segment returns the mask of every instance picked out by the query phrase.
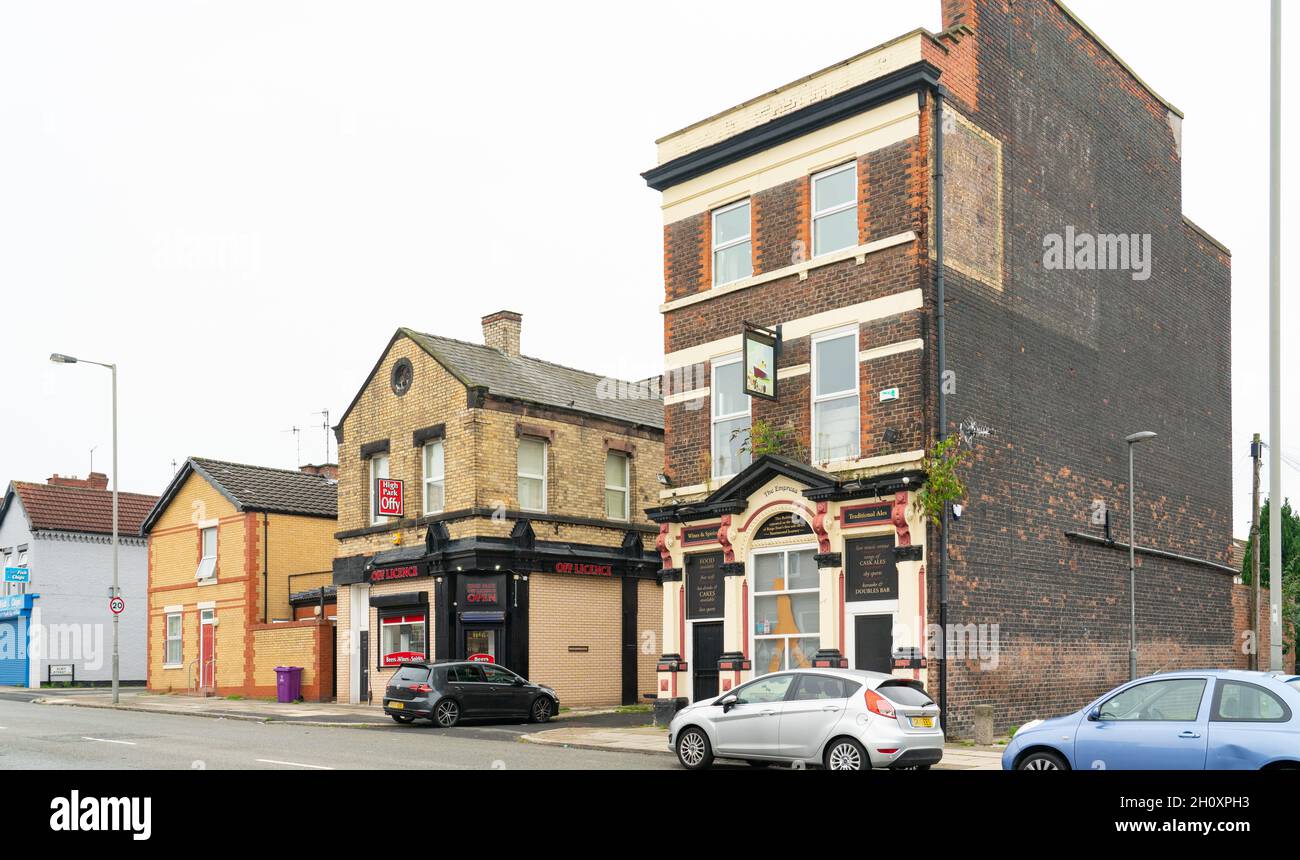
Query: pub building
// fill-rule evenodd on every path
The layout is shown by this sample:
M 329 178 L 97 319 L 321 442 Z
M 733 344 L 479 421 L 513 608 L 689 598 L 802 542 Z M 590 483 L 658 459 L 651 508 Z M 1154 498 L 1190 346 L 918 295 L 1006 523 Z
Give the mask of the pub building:
M 862 668 L 926 681 L 923 654 L 926 608 L 924 560 L 926 528 L 912 500 L 924 474 L 914 470 L 843 483 L 820 470 L 782 456 L 770 455 L 760 458 L 704 500 L 663 506 L 648 512 L 661 526 L 657 542 L 663 565 L 664 652 L 658 664 L 658 696 L 694 700 L 715 696 L 757 675 L 798 667 Z
M 339 443 L 339 530 L 333 578 L 337 608 L 337 687 L 340 701 L 378 703 L 395 667 L 408 660 L 472 660 L 496 663 L 556 690 L 564 706 L 632 704 L 654 693 L 658 636 L 661 623 L 655 529 L 642 512 L 655 500 L 662 463 L 662 403 L 656 387 L 622 383 L 520 354 L 521 315 L 506 310 L 483 318 L 484 344 L 474 344 L 406 329 L 397 330 L 334 431 Z
M 694 699 L 776 669 L 802 665 L 881 669 L 920 677 L 943 708 L 950 732 L 971 732 L 975 703 L 995 702 L 999 730 L 1099 695 L 1129 678 L 1130 620 L 1125 601 L 1128 554 L 1096 512 L 1127 511 L 1130 491 L 1125 438 L 1140 429 L 1159 437 L 1142 448 L 1135 517 L 1140 572 L 1138 670 L 1240 664 L 1231 549 L 1231 252 L 1182 213 L 1183 115 L 1145 83 L 1063 3 L 1049 0 L 944 0 L 942 31 L 914 30 L 659 138 L 656 165 L 644 173 L 663 218 L 666 486 L 654 511 L 664 571 L 664 644 L 657 693 Z M 1129 266 L 1059 267 L 1044 257 L 1044 241 L 1077 224 L 1081 240 L 1146 236 L 1159 263 L 1140 278 Z M 959 434 L 970 457 L 959 470 L 969 492 L 946 520 L 928 522 L 914 503 L 936 444 Z M 930 624 L 946 629 L 926 668 L 916 654 Z M 1079 103 L 1106 106 L 1085 116 Z

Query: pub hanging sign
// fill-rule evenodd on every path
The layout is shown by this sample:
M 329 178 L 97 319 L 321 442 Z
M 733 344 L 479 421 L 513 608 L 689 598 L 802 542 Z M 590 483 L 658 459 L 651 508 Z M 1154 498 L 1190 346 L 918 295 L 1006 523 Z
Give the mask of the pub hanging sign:
M 772 401 L 777 400 L 777 362 L 779 356 L 781 335 L 779 326 L 775 329 L 767 329 L 744 322 L 742 339 L 743 365 L 744 371 L 743 390 L 749 396 Z
M 898 576 L 894 548 L 894 537 L 890 535 L 876 538 L 862 538 L 845 542 L 845 574 L 846 594 L 845 599 L 849 602 L 898 599 Z

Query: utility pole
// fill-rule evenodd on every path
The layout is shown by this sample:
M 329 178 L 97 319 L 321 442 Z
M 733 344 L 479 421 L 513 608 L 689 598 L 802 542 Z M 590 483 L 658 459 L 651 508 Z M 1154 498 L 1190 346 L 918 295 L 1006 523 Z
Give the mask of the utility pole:
M 1270 44 L 1270 253 L 1269 257 L 1270 331 L 1270 497 L 1272 504 L 1270 523 L 1270 669 L 1279 673 L 1283 668 L 1283 638 L 1281 612 L 1282 594 L 1282 518 L 1280 512 L 1284 495 L 1282 486 L 1281 343 L 1281 268 L 1282 86 L 1282 0 L 1272 0 Z
M 1252 512 L 1252 519 L 1250 535 L 1250 545 L 1252 554 L 1251 567 L 1250 614 L 1249 631 L 1255 636 L 1248 657 L 1248 668 L 1253 671 L 1259 669 L 1259 649 L 1260 645 L 1259 616 L 1262 594 L 1260 578 L 1260 475 L 1262 446 L 1260 434 L 1255 433 L 1251 445 L 1251 455 L 1253 463 Z

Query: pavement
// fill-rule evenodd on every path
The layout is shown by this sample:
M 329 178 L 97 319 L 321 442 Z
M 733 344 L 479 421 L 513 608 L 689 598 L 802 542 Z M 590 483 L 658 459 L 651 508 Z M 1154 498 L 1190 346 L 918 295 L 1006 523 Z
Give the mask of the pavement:
M 534 744 L 562 746 L 566 748 L 631 752 L 660 755 L 675 758 L 675 754 L 667 748 L 666 729 L 652 726 L 635 726 L 629 727 L 576 725 L 548 729 L 523 736 L 521 740 Z M 995 747 L 976 747 L 950 743 L 946 748 L 943 760 L 935 769 L 962 770 L 1001 770 L 1002 749 Z
M 120 688 L 118 705 L 113 705 L 111 691 L 98 688 L 57 688 L 47 689 L 7 688 L 0 690 L 0 700 L 18 701 L 49 705 L 115 709 L 120 711 L 173 714 L 261 722 L 281 722 L 320 727 L 335 726 L 389 728 L 395 724 L 378 706 L 341 703 L 280 703 L 270 700 L 153 693 L 140 688 Z M 646 723 L 650 718 L 648 709 L 605 708 L 601 709 L 564 709 L 554 718 L 558 723 L 573 720 L 586 722 L 595 718 L 598 725 L 634 725 Z

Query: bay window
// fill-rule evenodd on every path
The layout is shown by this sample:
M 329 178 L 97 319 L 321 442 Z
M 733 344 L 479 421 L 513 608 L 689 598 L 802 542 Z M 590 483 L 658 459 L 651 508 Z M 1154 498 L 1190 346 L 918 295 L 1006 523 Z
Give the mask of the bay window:
M 813 255 L 818 256 L 847 248 L 856 247 L 858 243 L 856 162 L 851 162 L 817 174 L 812 177 Z
M 443 511 L 445 506 L 445 466 L 443 440 L 437 440 L 423 445 L 423 513 L 427 515 Z
M 812 413 L 813 463 L 855 459 L 860 455 L 860 432 L 858 337 L 857 327 L 852 327 L 814 337 L 812 351 Z
M 727 477 L 737 474 L 751 463 L 748 439 L 751 425 L 750 398 L 743 390 L 743 368 L 740 355 L 714 361 L 712 366 L 711 391 L 712 408 L 711 453 L 713 477 Z
M 749 198 L 715 210 L 712 214 L 713 285 L 719 286 L 752 276 L 751 209 Z
M 547 482 L 546 478 L 547 462 L 547 443 L 539 438 L 524 436 L 519 439 L 517 458 L 518 497 L 520 510 L 542 512 L 546 512 Z

